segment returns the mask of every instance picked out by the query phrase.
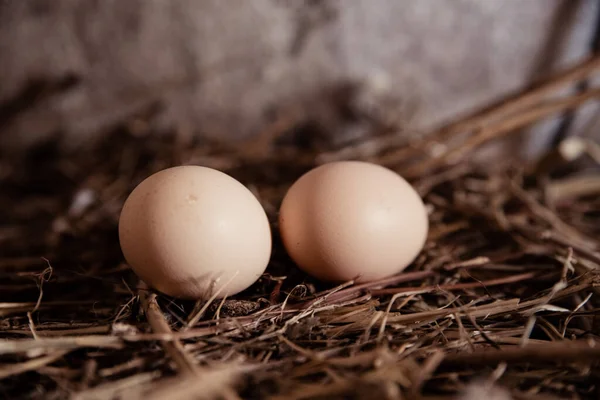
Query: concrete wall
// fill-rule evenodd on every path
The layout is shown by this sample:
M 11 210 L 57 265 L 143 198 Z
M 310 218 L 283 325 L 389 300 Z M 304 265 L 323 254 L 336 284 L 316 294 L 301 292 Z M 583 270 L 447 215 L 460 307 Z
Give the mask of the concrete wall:
M 523 86 L 532 79 L 577 60 L 587 52 L 588 41 L 595 22 L 597 2 L 593 0 L 256 0 L 19 0 L 0 0 L 0 145 L 24 145 L 60 132 L 71 144 L 83 143 L 131 114 L 155 105 L 157 124 L 195 133 L 241 137 L 255 133 L 267 120 L 269 112 L 302 103 L 312 113 L 324 87 L 348 80 L 367 81 L 401 99 L 402 118 L 410 129 L 427 130 L 478 105 Z

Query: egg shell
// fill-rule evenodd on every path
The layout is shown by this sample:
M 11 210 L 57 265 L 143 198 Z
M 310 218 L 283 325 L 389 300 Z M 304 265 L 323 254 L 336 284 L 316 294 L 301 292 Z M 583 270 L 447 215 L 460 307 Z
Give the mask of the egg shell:
M 213 169 L 199 166 L 181 166 L 163 170 L 147 178 L 134 189 L 124 204 L 119 221 L 119 235 L 121 247 L 126 260 L 138 276 L 150 286 L 168 295 L 184 298 L 205 299 L 222 288 L 218 297 L 235 294 L 252 285 L 264 271 L 271 255 L 271 233 L 268 218 L 256 197 L 241 183 L 224 173 Z
M 423 201 L 411 185 L 395 172 L 375 164 L 356 161 L 342 161 L 322 165 L 304 174 L 290 187 L 283 200 L 279 216 L 279 227 L 283 243 L 288 253 L 302 270 L 322 280 L 331 281 L 343 281 L 357 278 L 364 282 L 380 279 L 400 272 L 414 260 L 424 245 L 428 230 L 428 217 Z

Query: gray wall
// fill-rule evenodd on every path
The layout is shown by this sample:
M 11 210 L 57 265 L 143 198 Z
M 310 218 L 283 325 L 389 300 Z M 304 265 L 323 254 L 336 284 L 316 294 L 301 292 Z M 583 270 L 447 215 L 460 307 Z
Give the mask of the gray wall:
M 533 78 L 572 63 L 585 54 L 595 19 L 596 0 L 326 0 L 314 1 L 272 0 L 57 0 L 35 1 L 0 0 L 0 103 L 12 107 L 0 117 L 0 145 L 24 145 L 57 132 L 66 132 L 69 144 L 84 142 L 127 116 L 153 104 L 161 105 L 155 122 L 161 126 L 173 126 L 184 132 L 241 137 L 255 133 L 265 122 L 266 110 L 283 110 L 297 103 L 307 112 L 318 112 L 317 100 L 325 86 L 348 80 L 367 81 L 376 92 L 398 100 L 402 119 L 410 130 L 425 131 L 505 93 L 522 87 Z M 44 95 L 27 98 L 31 86 L 44 88 Z M 545 141 L 543 132 L 535 135 L 534 143 Z

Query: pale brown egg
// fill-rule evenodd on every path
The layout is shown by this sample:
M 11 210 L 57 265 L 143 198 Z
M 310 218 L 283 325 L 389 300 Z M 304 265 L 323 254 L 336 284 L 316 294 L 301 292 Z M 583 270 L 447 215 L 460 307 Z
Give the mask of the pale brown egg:
M 271 231 L 265 211 L 255 196 L 237 180 L 217 170 L 198 166 L 182 166 L 163 170 L 149 177 L 136 187 L 125 202 L 119 221 L 119 234 L 122 251 L 128 263 L 140 278 L 150 286 L 168 295 L 194 299 L 205 299 L 220 290 L 218 297 L 235 294 L 252 285 L 264 271 L 271 255 Z
M 343 281 L 357 278 L 364 282 L 380 279 L 400 272 L 414 260 L 424 245 L 428 230 L 428 216 L 422 200 L 410 184 L 393 171 L 375 164 L 355 161 L 327 163 L 310 171 L 298 179 L 289 189 L 280 208 L 279 227 L 284 245 L 288 253 L 302 270 L 322 280 L 331 281 Z

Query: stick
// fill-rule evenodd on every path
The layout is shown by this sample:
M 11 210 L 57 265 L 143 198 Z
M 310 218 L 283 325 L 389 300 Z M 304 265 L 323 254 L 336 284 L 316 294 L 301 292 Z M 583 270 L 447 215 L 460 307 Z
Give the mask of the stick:
M 427 159 L 407 168 L 402 171 L 403 176 L 410 178 L 423 175 L 428 171 L 449 162 L 459 161 L 467 152 L 472 150 L 491 140 L 515 131 L 556 113 L 574 108 L 589 100 L 600 96 L 600 89 L 594 89 L 583 93 L 572 96 L 533 108 L 510 119 L 499 122 L 485 128 L 462 144 L 449 151 L 444 152 L 437 156 Z M 383 163 L 388 163 L 392 160 L 385 158 Z
M 580 197 L 600 194 L 600 175 L 582 175 L 580 176 L 575 176 L 564 179 L 550 182 L 546 188 L 546 194 L 548 201 L 554 204 L 565 200 L 569 200 Z
M 146 290 L 142 290 L 140 294 L 142 305 L 149 323 L 155 333 L 171 334 L 172 332 L 156 300 L 156 294 L 148 294 Z M 162 345 L 166 352 L 174 361 L 182 373 L 190 375 L 196 375 L 197 371 L 196 364 L 189 354 L 184 350 L 182 343 L 176 339 L 174 340 L 162 340 Z
M 600 69 L 600 56 L 595 56 L 589 58 L 581 63 L 546 79 L 542 81 L 530 88 L 522 92 L 513 93 L 498 101 L 470 115 L 451 123 L 436 133 L 437 140 L 442 140 L 450 136 L 459 131 L 464 131 L 477 128 L 486 120 L 500 118 L 503 114 L 507 114 L 524 108 L 540 100 L 551 93 L 563 87 L 581 80 Z
M 410 146 L 401 147 L 380 158 L 380 162 L 387 165 L 396 164 L 414 154 L 415 149 L 424 149 L 429 143 L 442 143 L 452 136 L 460 132 L 470 131 L 483 127 L 484 123 L 498 121 L 501 117 L 506 117 L 518 110 L 522 110 L 534 104 L 553 92 L 563 87 L 581 80 L 600 69 L 600 56 L 594 56 L 571 68 L 554 75 L 532 87 L 520 92 L 514 93 L 492 104 L 465 117 L 460 118 L 436 131 L 426 135 L 420 140 Z
M 66 350 L 58 350 L 54 352 L 45 356 L 29 360 L 21 363 L 10 365 L 4 365 L 0 366 L 0 379 L 4 379 L 10 376 L 20 374 L 25 372 L 30 371 L 36 370 L 42 367 L 52 363 L 63 357 L 63 356 L 69 352 Z
M 470 353 L 457 353 L 447 355 L 442 361 L 442 365 L 487 365 L 502 362 L 516 363 L 521 362 L 567 362 L 590 361 L 596 361 L 600 360 L 600 345 L 593 342 L 587 343 L 582 341 L 572 342 L 566 341 L 564 342 L 550 342 L 547 344 L 533 344 L 523 347 L 512 347 L 504 346 L 499 350 L 481 350 Z
M 511 283 L 519 282 L 533 278 L 538 274 L 534 272 L 528 272 L 501 278 L 491 279 L 486 281 L 462 283 L 443 285 L 416 287 L 393 288 L 376 290 L 372 291 L 373 296 L 394 294 L 406 292 L 421 291 L 430 292 L 428 291 L 446 290 L 446 291 L 482 288 L 489 286 L 501 285 Z

